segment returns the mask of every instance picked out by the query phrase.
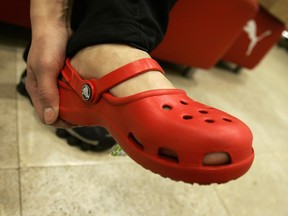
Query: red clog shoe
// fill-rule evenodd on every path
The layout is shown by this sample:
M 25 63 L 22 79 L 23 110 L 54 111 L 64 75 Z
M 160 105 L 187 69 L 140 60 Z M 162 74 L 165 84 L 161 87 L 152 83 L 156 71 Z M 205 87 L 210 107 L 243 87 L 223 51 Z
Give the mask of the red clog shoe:
M 165 177 L 190 183 L 208 184 L 213 183 L 223 183 L 238 178 L 248 171 L 255 155 L 252 146 L 252 134 L 249 128 L 242 122 L 229 114 L 197 102 L 189 98 L 184 91 L 176 89 L 162 90 L 152 90 L 121 98 L 116 97 L 109 93 L 109 89 L 128 79 L 149 71 L 159 71 L 164 73 L 161 67 L 154 60 L 147 58 L 130 63 L 118 69 L 99 79 L 84 80 L 76 73 L 67 59 L 64 69 L 60 72 L 65 82 L 58 80 L 60 95 L 60 118 L 70 123 L 85 126 L 101 126 L 107 129 L 123 149 L 131 158 L 144 167 Z M 231 158 L 228 164 L 209 166 L 203 164 L 204 157 L 212 153 L 226 153 Z

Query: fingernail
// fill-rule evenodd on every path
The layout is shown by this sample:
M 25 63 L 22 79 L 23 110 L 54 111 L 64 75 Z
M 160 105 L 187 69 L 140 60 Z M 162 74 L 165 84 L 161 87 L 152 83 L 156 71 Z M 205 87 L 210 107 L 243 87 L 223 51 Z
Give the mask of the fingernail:
M 53 109 L 49 107 L 50 108 L 45 108 L 44 113 L 44 119 L 46 124 L 50 124 L 54 122 L 55 121 L 54 119 L 55 117 L 55 113 Z

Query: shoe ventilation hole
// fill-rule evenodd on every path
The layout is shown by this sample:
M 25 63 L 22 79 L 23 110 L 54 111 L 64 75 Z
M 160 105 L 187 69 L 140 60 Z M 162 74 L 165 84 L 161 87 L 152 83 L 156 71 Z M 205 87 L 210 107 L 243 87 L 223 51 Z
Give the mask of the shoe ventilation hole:
M 205 122 L 210 123 L 214 123 L 215 121 L 211 119 L 206 119 Z
M 184 105 L 188 105 L 188 102 L 181 100 L 180 103 Z
M 204 110 L 199 110 L 199 113 L 204 114 L 208 114 L 208 111 Z
M 164 110 L 172 110 L 172 106 L 168 105 L 163 105 L 162 108 Z
M 158 155 L 162 158 L 167 160 L 171 162 L 179 163 L 179 159 L 177 153 L 173 150 L 165 148 L 159 148 L 158 153 Z
M 206 155 L 205 156 L 202 163 L 205 166 L 215 166 L 226 165 L 231 164 L 231 159 L 230 155 L 226 152 L 213 152 L 215 153 L 210 153 Z
M 232 120 L 228 118 L 224 117 L 225 118 L 221 118 L 225 121 L 228 122 L 232 122 Z
M 183 118 L 185 120 L 189 120 L 193 119 L 193 116 L 189 115 L 184 115 Z
M 129 133 L 129 135 L 128 136 L 130 140 L 134 143 L 136 147 L 141 148 L 139 149 L 144 150 L 144 146 L 143 145 L 139 140 L 139 139 L 136 138 L 133 134 L 134 133 Z

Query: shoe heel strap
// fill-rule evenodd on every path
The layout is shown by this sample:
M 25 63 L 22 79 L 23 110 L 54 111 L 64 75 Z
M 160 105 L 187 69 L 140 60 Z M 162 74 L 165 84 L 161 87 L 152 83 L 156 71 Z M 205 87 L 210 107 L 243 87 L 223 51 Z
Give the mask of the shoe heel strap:
M 98 102 L 102 94 L 110 89 L 123 82 L 146 72 L 153 71 L 158 71 L 164 74 L 164 72 L 160 65 L 154 60 L 150 58 L 145 58 L 130 63 L 119 68 L 113 71 L 99 79 L 95 79 L 85 80 L 81 78 L 73 68 L 70 63 L 69 59 L 66 60 L 66 64 L 61 72 L 62 76 L 71 87 L 84 101 L 88 101 L 92 103 Z

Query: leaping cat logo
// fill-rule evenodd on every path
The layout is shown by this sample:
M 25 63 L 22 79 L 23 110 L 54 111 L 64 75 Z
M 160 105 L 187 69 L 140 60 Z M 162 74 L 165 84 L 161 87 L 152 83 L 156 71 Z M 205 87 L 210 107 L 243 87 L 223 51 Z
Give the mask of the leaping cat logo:
M 257 25 L 255 21 L 256 20 L 249 20 L 244 28 L 244 30 L 247 34 L 249 39 L 250 39 L 250 43 L 248 47 L 246 52 L 246 56 L 252 55 L 251 54 L 252 52 L 255 47 L 259 41 L 260 41 L 271 34 L 273 32 L 270 30 L 268 30 L 264 32 L 258 37 L 257 36 Z

